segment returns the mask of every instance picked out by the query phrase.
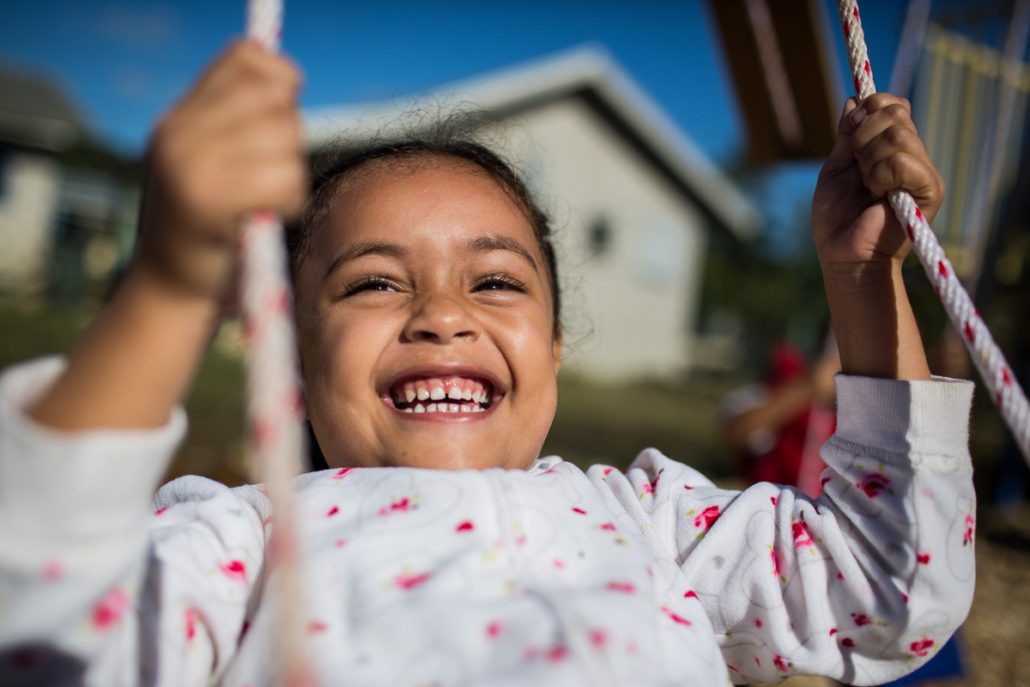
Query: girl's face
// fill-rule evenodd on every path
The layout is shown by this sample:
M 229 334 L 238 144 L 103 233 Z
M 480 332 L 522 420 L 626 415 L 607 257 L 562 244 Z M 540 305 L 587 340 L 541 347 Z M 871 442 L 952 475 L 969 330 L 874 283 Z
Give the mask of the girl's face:
M 448 469 L 527 468 L 538 455 L 555 413 L 561 344 L 552 334 L 551 288 L 545 263 L 528 219 L 496 182 L 469 162 L 434 160 L 399 162 L 347 182 L 313 239 L 296 281 L 297 317 L 309 418 L 329 466 L 404 466 Z

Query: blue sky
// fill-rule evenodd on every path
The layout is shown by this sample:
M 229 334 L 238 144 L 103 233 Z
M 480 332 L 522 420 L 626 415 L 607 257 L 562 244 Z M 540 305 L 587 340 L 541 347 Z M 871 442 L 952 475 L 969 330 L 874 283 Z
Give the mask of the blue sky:
M 390 97 L 394 93 L 417 93 L 434 86 L 587 42 L 601 43 L 716 164 L 725 163 L 745 145 L 742 123 L 707 8 L 696 1 L 522 0 L 518 3 L 392 0 L 384 3 L 286 0 L 284 50 L 300 63 L 307 78 L 301 104 L 306 107 Z M 117 149 L 136 155 L 144 149 L 152 123 L 189 85 L 201 68 L 243 27 L 244 1 L 139 0 L 135 2 L 70 2 L 59 0 L 0 3 L 0 65 L 54 75 L 68 90 L 96 135 Z M 901 0 L 866 0 L 860 4 L 874 72 L 882 86 L 888 80 L 906 3 Z M 817 165 L 801 164 L 772 168 L 764 203 L 772 213 L 787 216 L 811 192 Z M 834 31 L 843 84 L 846 66 L 841 39 Z M 834 26 L 836 13 L 833 1 L 824 0 Z

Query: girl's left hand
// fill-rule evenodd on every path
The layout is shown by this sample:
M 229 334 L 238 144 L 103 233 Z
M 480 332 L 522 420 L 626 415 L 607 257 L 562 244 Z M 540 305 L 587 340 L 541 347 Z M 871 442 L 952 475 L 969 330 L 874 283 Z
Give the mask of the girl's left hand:
M 934 166 L 912 120 L 910 104 L 904 99 L 885 93 L 875 93 L 857 109 L 855 98 L 848 98 L 840 121 L 836 143 L 819 176 L 813 199 L 812 222 L 815 244 L 825 271 L 840 274 L 856 274 L 872 263 L 898 267 L 912 248 L 885 197 L 890 190 L 901 189 L 910 192 L 928 222 L 937 214 L 944 197 L 944 182 Z

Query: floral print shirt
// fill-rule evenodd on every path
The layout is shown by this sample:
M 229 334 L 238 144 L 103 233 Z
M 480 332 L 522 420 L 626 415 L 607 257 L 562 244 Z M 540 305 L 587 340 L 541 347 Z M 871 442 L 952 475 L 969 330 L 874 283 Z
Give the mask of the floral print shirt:
M 972 383 L 946 380 L 906 382 L 837 376 L 839 429 L 822 450 L 824 495 L 813 501 L 791 488 L 762 483 L 741 492 L 721 489 L 693 469 L 647 448 L 625 473 L 599 464 L 585 473 L 556 457 L 538 459 L 530 470 L 442 471 L 394 468 L 334 469 L 296 479 L 304 636 L 311 671 L 321 685 L 706 685 L 781 680 L 793 674 L 820 674 L 858 685 L 886 683 L 928 661 L 966 617 L 973 595 L 975 506 L 966 438 Z M 62 434 L 33 425 L 23 411 L 60 371 L 63 362 L 52 358 L 12 368 L 0 380 L 0 684 L 183 685 L 270 686 L 274 672 L 276 571 L 266 543 L 275 518 L 260 485 L 232 489 L 199 477 L 178 478 L 149 497 L 186 426 L 181 410 L 160 430 Z

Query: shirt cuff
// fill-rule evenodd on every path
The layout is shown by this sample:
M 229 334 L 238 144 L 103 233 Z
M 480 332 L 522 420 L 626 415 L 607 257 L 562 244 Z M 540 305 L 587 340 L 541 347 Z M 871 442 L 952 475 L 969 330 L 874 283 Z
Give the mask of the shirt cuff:
M 945 456 L 959 458 L 968 456 L 969 420 L 974 384 L 970 381 L 936 377 L 931 380 L 894 380 L 837 374 L 835 378 L 837 393 L 837 420 L 836 439 L 894 454 Z
M 50 357 L 32 361 L 9 368 L 0 377 L 0 522 L 23 533 L 61 531 L 72 537 L 108 535 L 138 523 L 139 518 L 149 512 L 149 502 L 169 460 L 186 431 L 186 418 L 183 409 L 176 407 L 166 425 L 153 429 L 100 429 L 71 432 L 55 430 L 38 424 L 28 416 L 27 410 L 50 386 L 66 367 L 64 358 Z

